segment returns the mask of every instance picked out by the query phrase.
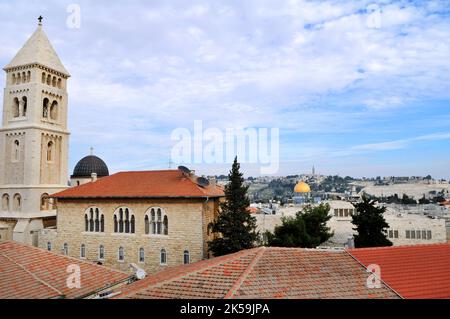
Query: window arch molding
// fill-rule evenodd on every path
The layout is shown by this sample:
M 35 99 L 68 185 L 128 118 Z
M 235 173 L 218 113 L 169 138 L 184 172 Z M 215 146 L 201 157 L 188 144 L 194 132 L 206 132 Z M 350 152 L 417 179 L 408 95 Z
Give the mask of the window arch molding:
M 150 207 L 146 212 L 144 217 L 145 231 L 145 235 L 159 235 L 168 236 L 169 232 L 169 220 L 168 216 L 166 212 L 163 208 L 159 207 Z
M 100 208 L 99 208 L 95 206 L 91 206 L 85 210 L 84 217 L 84 231 L 87 232 L 103 233 L 105 230 L 105 220 L 104 215 Z
M 135 234 L 135 217 L 133 212 L 132 209 L 126 206 L 119 206 L 114 212 L 113 220 L 114 222 L 114 233 L 131 234 Z

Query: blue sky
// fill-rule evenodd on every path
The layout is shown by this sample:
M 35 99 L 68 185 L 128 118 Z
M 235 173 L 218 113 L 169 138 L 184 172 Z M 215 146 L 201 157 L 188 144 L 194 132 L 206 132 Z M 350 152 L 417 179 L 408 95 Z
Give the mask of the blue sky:
M 141 1 L 0 1 L 0 64 L 6 65 L 36 28 L 37 16 L 44 15 L 44 28 L 64 64 L 72 75 L 69 85 L 70 167 L 88 153 L 91 145 L 113 171 L 167 168 L 174 142 L 170 138 L 172 130 L 183 127 L 193 131 L 194 120 L 203 120 L 203 126 L 224 129 L 230 127 L 276 127 L 280 129 L 280 175 L 308 172 L 314 163 L 319 173 L 357 176 L 426 175 L 450 179 L 450 1 L 307 1 L 295 0 L 189 1 L 185 0 Z M 81 7 L 81 29 L 71 29 L 66 26 L 67 6 L 75 2 Z M 191 165 L 202 174 L 226 174 L 230 164 Z M 247 175 L 259 175 L 259 165 L 242 165 Z M 0 85 L 5 85 L 3 76 Z

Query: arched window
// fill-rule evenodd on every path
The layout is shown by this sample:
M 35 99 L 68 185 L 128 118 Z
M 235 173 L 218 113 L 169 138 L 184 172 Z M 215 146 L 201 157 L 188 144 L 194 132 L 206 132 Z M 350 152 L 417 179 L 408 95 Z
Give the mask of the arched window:
M 61 78 L 59 78 L 57 84 L 57 86 L 60 90 L 62 87 L 62 82 Z
M 122 208 L 118 208 L 114 214 L 115 232 L 117 233 L 121 233 L 134 234 L 135 232 L 135 219 L 134 215 L 130 209 L 125 207 L 120 207 Z
M 41 211 L 45 211 L 49 210 L 49 195 L 46 193 L 45 193 L 41 195 L 41 201 L 40 205 L 41 207 Z
M 53 149 L 54 143 L 51 141 L 49 141 L 47 145 L 47 162 L 52 162 L 53 160 Z
M 17 212 L 21 211 L 21 195 L 19 194 L 15 194 L 13 200 L 13 211 Z
M 12 160 L 13 162 L 17 162 L 20 161 L 20 144 L 19 140 L 14 140 L 12 147 Z
M 123 262 L 124 260 L 124 249 L 123 247 L 119 247 L 118 254 L 118 261 Z
M 160 264 L 163 265 L 167 264 L 167 254 L 165 249 L 161 249 L 160 254 Z
M 104 221 L 104 216 L 102 213 L 100 220 L 100 232 L 104 233 L 102 232 L 104 232 L 104 226 L 105 228 Z
M 146 214 L 145 218 L 146 228 L 146 234 L 150 233 L 154 235 L 168 235 L 168 229 L 169 225 L 168 221 L 168 217 L 162 209 L 154 207 L 149 209 Z
M 9 211 L 9 205 L 10 207 L 9 199 L 9 195 L 7 194 L 3 194 L 2 197 L 2 211 Z
M 89 215 L 85 214 L 85 232 L 88 232 L 89 230 L 89 223 L 88 216 Z
M 19 107 L 19 112 L 21 117 L 25 117 L 27 112 L 27 97 L 25 96 L 24 95 L 19 103 L 20 109 Z
M 80 248 L 80 258 L 86 258 L 86 248 L 85 244 L 82 244 Z
M 15 74 L 12 74 L 12 76 L 11 81 L 14 86 L 16 83 L 16 78 Z
M 21 82 L 21 76 L 19 72 L 16 79 L 16 84 L 20 84 Z
M 48 86 L 49 85 L 51 84 L 51 78 L 52 78 L 50 74 L 47 76 L 47 82 L 46 80 Z
M 140 248 L 139 251 L 139 263 L 144 263 L 145 261 L 145 253 L 144 248 Z
M 27 82 L 27 77 L 25 72 L 22 72 L 22 82 L 25 83 Z
M 183 263 L 185 264 L 189 264 L 190 262 L 190 254 L 188 250 L 185 250 L 183 254 Z
M 52 86 L 55 87 L 56 87 L 57 83 L 57 79 L 58 78 L 54 77 L 52 79 Z
M 52 250 L 52 246 L 51 242 L 47 242 L 47 250 L 50 251 Z
M 147 214 L 145 217 L 145 234 L 148 235 L 150 231 L 150 229 L 149 218 Z
M 85 231 L 88 232 L 104 232 L 104 216 L 101 212 L 99 208 L 95 207 L 92 207 L 85 211 Z
M 63 253 L 64 255 L 68 255 L 69 253 L 69 248 L 67 243 L 64 243 L 63 246 Z
M 43 102 L 43 106 L 42 117 L 44 118 L 48 118 L 49 108 L 49 100 L 48 98 L 44 98 Z
M 27 82 L 30 82 L 31 80 L 31 71 L 28 71 L 27 74 Z
M 19 104 L 19 100 L 17 97 L 13 99 L 13 103 L 12 112 L 13 117 L 16 118 L 20 116 L 19 108 L 20 108 Z
M 50 118 L 53 120 L 57 120 L 58 116 L 58 103 L 56 100 L 52 102 L 50 109 Z
M 103 245 L 100 245 L 99 248 L 99 260 L 104 260 L 105 258 L 105 250 Z
M 46 81 L 46 74 L 44 71 L 42 74 L 42 79 L 41 80 L 44 85 Z

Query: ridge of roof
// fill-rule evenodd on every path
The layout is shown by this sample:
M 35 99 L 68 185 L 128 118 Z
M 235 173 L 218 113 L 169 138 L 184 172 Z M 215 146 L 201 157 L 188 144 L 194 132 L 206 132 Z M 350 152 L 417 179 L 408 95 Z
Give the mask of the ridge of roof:
M 132 283 L 125 291 L 120 293 L 116 298 L 124 298 L 131 294 L 135 295 L 150 288 L 156 288 L 178 280 L 191 275 L 199 273 L 206 270 L 232 261 L 249 254 L 254 251 L 260 250 L 264 247 L 258 247 L 252 249 L 240 251 L 232 254 L 215 257 L 211 259 L 206 259 L 192 264 L 176 266 L 170 269 L 164 270 L 140 281 Z M 191 272 L 191 268 L 196 269 Z
M 228 299 L 233 298 L 233 297 L 242 285 L 245 280 L 252 271 L 259 260 L 266 250 L 266 247 L 261 247 L 250 263 L 236 281 L 224 297 L 224 299 Z

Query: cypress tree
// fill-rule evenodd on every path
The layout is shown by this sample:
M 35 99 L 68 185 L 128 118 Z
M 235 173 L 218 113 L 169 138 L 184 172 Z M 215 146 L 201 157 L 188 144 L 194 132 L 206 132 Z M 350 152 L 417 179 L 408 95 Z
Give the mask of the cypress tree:
M 220 204 L 220 211 L 217 219 L 211 225 L 211 231 L 219 236 L 208 243 L 209 249 L 215 257 L 236 252 L 241 250 L 253 248 L 258 237 L 256 230 L 256 219 L 247 211 L 250 204 L 249 199 L 247 195 L 248 187 L 244 185 L 244 180 L 243 175 L 240 171 L 240 165 L 237 161 L 236 156 L 231 170 L 228 176 L 229 181 L 225 188 L 225 194 L 226 200 Z

